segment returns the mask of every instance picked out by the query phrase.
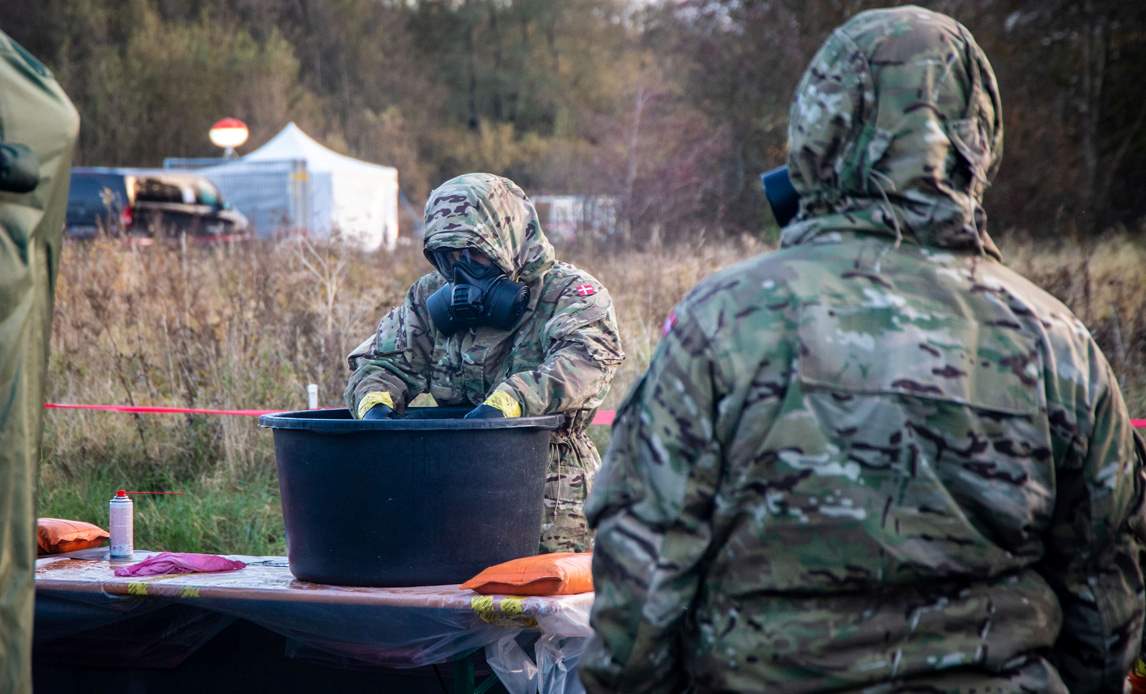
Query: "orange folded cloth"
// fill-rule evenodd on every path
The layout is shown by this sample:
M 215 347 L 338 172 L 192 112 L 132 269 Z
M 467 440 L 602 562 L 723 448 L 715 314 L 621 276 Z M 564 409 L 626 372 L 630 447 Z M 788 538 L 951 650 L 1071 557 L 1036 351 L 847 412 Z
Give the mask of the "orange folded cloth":
M 93 524 L 80 521 L 52 518 L 38 518 L 37 523 L 37 530 L 38 550 L 40 554 L 55 554 L 97 547 L 109 536 L 108 532 Z
M 566 552 L 523 557 L 489 567 L 460 586 L 484 594 L 548 596 L 553 595 L 566 595 L 593 592 L 591 563 L 592 554 Z

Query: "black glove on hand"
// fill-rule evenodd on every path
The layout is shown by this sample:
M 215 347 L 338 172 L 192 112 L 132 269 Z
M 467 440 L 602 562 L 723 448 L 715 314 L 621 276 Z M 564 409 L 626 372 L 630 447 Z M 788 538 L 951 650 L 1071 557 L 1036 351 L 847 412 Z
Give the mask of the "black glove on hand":
M 383 404 L 379 404 L 374 406 L 363 415 L 362 420 L 380 420 L 392 418 L 394 411 L 393 409 Z
M 464 416 L 465 419 L 481 419 L 502 418 L 506 417 L 501 410 L 486 404 L 480 404 L 473 409 Z

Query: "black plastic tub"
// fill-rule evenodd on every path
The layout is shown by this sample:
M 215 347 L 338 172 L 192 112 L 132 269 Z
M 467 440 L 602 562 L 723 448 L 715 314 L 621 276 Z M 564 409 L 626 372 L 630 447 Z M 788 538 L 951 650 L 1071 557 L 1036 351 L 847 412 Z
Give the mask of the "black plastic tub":
M 465 408 L 409 408 L 404 419 L 356 421 L 347 410 L 320 410 L 289 412 L 259 417 L 260 424 L 273 430 L 290 569 L 299 580 L 338 585 L 383 586 L 443 585 L 463 582 L 487 566 L 538 551 L 549 437 L 562 421 L 561 415 L 504 419 L 464 420 Z

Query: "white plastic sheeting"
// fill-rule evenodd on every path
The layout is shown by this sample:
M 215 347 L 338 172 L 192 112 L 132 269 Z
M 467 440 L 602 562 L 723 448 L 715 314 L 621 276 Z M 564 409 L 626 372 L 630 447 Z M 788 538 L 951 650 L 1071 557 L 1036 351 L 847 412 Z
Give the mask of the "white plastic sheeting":
M 516 635 L 508 635 L 485 647 L 485 656 L 487 664 L 510 694 L 583 694 L 585 690 L 577 674 L 577 667 L 589 641 L 589 636 L 566 637 L 546 632 L 532 644 L 533 656 L 521 645 Z
M 291 122 L 260 148 L 235 161 L 196 170 L 214 181 L 228 202 L 250 219 L 257 235 L 264 238 L 285 232 L 304 232 L 316 238 L 327 238 L 335 233 L 367 250 L 395 247 L 398 234 L 398 173 L 395 168 L 365 162 L 332 151 L 310 137 Z
M 583 691 L 575 670 L 592 633 L 588 620 L 593 594 L 546 597 L 483 596 L 456 586 L 381 588 L 326 586 L 298 581 L 290 574 L 285 557 L 228 556 L 248 563 L 244 569 L 227 573 L 116 577 L 103 549 L 97 549 L 39 558 L 36 565 L 36 642 L 41 649 L 65 640 L 81 649 L 89 647 L 83 636 L 113 624 L 131 624 L 121 638 L 156 645 L 173 641 L 184 655 L 197 649 L 227 625 L 225 618 L 246 620 L 291 639 L 295 654 L 312 660 L 406 668 L 449 662 L 483 648 L 488 665 L 511 694 L 578 694 Z M 147 627 L 135 618 L 178 604 L 198 615 L 179 626 L 160 621 Z M 153 553 L 139 550 L 135 558 L 139 561 Z

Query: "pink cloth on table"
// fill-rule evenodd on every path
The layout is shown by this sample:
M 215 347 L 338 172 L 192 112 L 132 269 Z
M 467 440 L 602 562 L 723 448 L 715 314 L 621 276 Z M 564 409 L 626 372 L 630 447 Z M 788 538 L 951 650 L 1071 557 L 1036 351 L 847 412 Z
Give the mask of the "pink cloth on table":
M 178 553 L 164 552 L 137 563 L 117 568 L 114 572 L 116 576 L 148 576 L 170 574 L 224 572 L 242 569 L 247 565 L 243 562 L 216 555 L 192 553 Z

